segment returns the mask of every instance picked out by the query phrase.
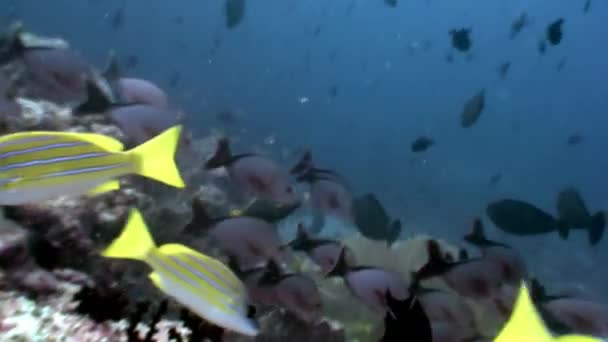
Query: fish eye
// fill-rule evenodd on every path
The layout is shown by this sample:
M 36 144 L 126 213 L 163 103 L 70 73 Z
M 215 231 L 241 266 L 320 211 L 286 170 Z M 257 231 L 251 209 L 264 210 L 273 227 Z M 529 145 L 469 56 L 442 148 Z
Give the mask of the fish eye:
M 287 186 L 286 191 L 288 194 L 292 194 L 293 192 L 293 187 L 291 186 Z

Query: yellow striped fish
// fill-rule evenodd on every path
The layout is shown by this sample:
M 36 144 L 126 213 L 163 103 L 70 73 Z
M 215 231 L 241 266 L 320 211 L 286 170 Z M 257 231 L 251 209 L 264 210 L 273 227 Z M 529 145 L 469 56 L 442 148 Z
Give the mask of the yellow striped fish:
M 146 262 L 154 271 L 148 276 L 158 288 L 201 317 L 221 327 L 249 336 L 257 335 L 258 329 L 255 321 L 247 318 L 247 309 L 248 299 L 246 290 L 243 284 L 231 270 L 220 261 L 200 253 L 180 244 L 165 244 L 157 248 L 141 215 L 138 210 L 132 210 L 126 226 L 120 236 L 108 247 L 101 254 L 106 257 L 135 259 Z
M 494 342 L 601 342 L 606 340 L 590 336 L 580 335 L 566 335 L 558 337 L 554 337 L 546 326 L 531 300 L 528 290 L 524 283 L 521 288 L 513 310 L 512 315 L 499 334 L 494 340 Z
M 134 173 L 180 188 L 185 186 L 174 160 L 174 156 L 181 132 L 180 125 L 168 129 L 159 135 L 129 151 L 124 151 L 122 143 L 111 137 L 90 133 L 52 132 L 40 131 L 15 133 L 0 137 L 0 205 L 16 205 L 42 201 L 65 195 L 96 194 L 118 189 L 119 183 L 117 177 Z

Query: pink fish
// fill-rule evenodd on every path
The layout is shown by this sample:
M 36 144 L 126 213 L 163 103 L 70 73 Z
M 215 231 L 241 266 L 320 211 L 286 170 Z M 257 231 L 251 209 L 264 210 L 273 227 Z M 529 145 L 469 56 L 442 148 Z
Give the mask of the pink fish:
M 459 294 L 466 297 L 478 299 L 490 298 L 498 289 L 502 280 L 502 272 L 496 268 L 494 263 L 484 258 L 474 258 L 462 261 L 452 262 L 448 262 L 443 259 L 439 245 L 435 240 L 429 240 L 427 246 L 429 257 L 428 262 L 416 272 L 414 276 L 417 281 L 435 277 L 440 277 L 451 288 Z
M 415 292 L 422 304 L 424 309 L 434 326 L 437 324 L 446 324 L 458 330 L 461 335 L 466 335 L 467 337 L 474 336 L 476 331 L 474 316 L 473 312 L 467 304 L 457 296 L 450 293 L 438 290 L 422 288 L 417 288 L 412 290 Z
M 299 197 L 294 188 L 285 169 L 280 166 L 274 161 L 268 158 L 254 154 L 244 154 L 232 155 L 228 140 L 225 138 L 219 139 L 215 155 L 206 163 L 205 168 L 210 169 L 225 167 L 232 181 L 236 183 L 239 188 L 247 194 L 261 199 L 270 200 L 280 204 L 291 205 L 300 201 Z
M 262 287 L 268 287 L 272 289 L 275 299 L 275 305 L 285 308 L 287 310 L 303 321 L 311 323 L 318 321 L 321 316 L 322 303 L 318 289 L 314 281 L 305 275 L 297 273 L 289 273 L 285 274 L 281 272 L 279 267 L 274 262 L 269 262 L 267 266 L 266 271 L 259 279 L 258 285 Z
M 234 258 L 241 269 L 249 269 L 266 263 L 269 259 L 281 265 L 286 257 L 275 225 L 260 218 L 243 216 L 239 217 L 231 217 L 212 219 L 208 213 L 204 203 L 196 197 L 192 203 L 193 219 L 184 229 L 184 232 L 191 234 L 202 231 L 206 231 L 212 240 L 216 242 L 221 250 L 229 256 Z
M 298 225 L 296 238 L 288 244 L 294 251 L 300 251 L 304 252 L 320 267 L 323 274 L 326 274 L 334 268 L 337 261 L 343 248 L 345 249 L 347 266 L 352 267 L 356 265 L 356 263 L 353 252 L 338 241 L 332 240 L 315 238 L 309 235 L 301 222 Z
M 92 70 L 88 64 L 77 55 L 71 51 L 66 49 L 36 48 L 37 49 L 26 49 L 21 53 L 21 58 L 26 66 L 28 78 L 26 79 L 24 84 L 25 96 L 45 100 L 62 104 L 75 103 L 82 101 L 86 98 L 86 81 L 92 78 Z
M 553 318 L 570 328 L 574 333 L 605 337 L 608 336 L 608 311 L 606 307 L 598 303 L 587 300 L 572 298 L 561 298 L 548 301 L 542 304 L 543 308 L 547 310 Z
M 310 184 L 310 202 L 313 209 L 325 215 L 336 217 L 348 223 L 354 223 L 353 212 L 353 202 L 352 195 L 345 183 L 335 172 L 329 170 L 315 169 L 310 169 L 296 179 L 301 182 L 306 182 Z
M 116 86 L 121 102 L 131 104 L 140 104 L 147 105 L 164 109 L 168 109 L 169 107 L 168 97 L 164 91 L 152 82 L 146 80 L 134 78 L 121 78 L 116 82 Z
M 522 279 L 526 279 L 528 274 L 526 266 L 524 261 L 516 251 L 508 245 L 490 240 L 486 238 L 482 222 L 478 218 L 474 222 L 473 231 L 464 237 L 464 240 L 480 248 L 484 259 L 496 263 L 502 274 L 503 281 L 508 284 L 513 285 L 519 285 Z
M 179 123 L 178 114 L 175 110 L 143 104 L 127 104 L 113 103 L 100 89 L 94 82 L 87 82 L 87 100 L 74 108 L 73 112 L 76 114 L 82 114 L 101 113 L 106 115 L 119 127 L 126 137 L 125 143 L 129 146 L 135 146 L 140 144 L 159 134 L 165 130 Z
M 376 267 L 362 266 L 349 267 L 346 258 L 345 250 L 342 249 L 340 256 L 335 266 L 327 275 L 328 277 L 337 276 L 343 277 L 346 284 L 351 293 L 371 309 L 377 312 L 385 313 L 387 309 L 386 294 L 389 293 L 397 300 L 404 300 L 409 297 L 409 291 L 406 283 L 399 274 Z

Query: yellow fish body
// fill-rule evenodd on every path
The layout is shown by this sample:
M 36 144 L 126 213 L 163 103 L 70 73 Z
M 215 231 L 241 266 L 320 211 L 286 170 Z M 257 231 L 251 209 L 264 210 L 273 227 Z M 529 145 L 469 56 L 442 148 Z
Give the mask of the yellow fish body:
M 494 340 L 494 342 L 601 342 L 605 341 L 604 339 L 590 336 L 578 335 L 571 334 L 558 337 L 554 337 L 544 323 L 540 315 L 536 309 L 531 299 L 525 283 L 521 286 L 511 317 Z
M 221 327 L 249 336 L 257 336 L 258 330 L 257 323 L 247 317 L 248 301 L 247 290 L 237 276 L 223 263 L 213 258 L 200 253 L 180 244 L 167 244 L 157 247 L 151 237 L 141 215 L 137 210 L 132 210 L 127 225 L 119 237 L 101 254 L 106 257 L 135 259 L 146 262 L 154 271 L 149 276 L 156 287 L 201 317 Z
M 175 164 L 174 157 L 181 131 L 181 126 L 175 126 L 129 151 L 123 151 L 123 144 L 111 137 L 91 133 L 47 132 L 43 131 L 14 133 L 0 137 L 0 205 L 16 205 L 44 201 L 63 195 L 95 194 L 118 189 L 120 184 L 116 178 L 128 174 L 138 174 L 178 188 L 184 187 L 183 181 Z

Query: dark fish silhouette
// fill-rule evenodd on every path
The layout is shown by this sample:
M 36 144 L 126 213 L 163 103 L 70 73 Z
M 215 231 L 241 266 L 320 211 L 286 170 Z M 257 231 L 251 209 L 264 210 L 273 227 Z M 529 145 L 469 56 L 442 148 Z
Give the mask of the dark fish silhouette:
M 603 235 L 605 226 L 605 217 L 604 213 L 600 211 L 593 215 L 591 215 L 580 193 L 575 188 L 567 188 L 558 193 L 557 204 L 557 208 L 559 215 L 560 224 L 566 232 L 572 229 L 588 229 L 589 241 L 591 245 L 596 245 L 601 239 Z
M 226 0 L 225 7 L 225 21 L 227 29 L 232 29 L 239 25 L 243 19 L 245 14 L 245 0 Z
M 470 127 L 477 122 L 485 106 L 485 91 L 486 90 L 482 89 L 465 103 L 465 105 L 461 114 L 461 126 L 465 128 Z
M 531 204 L 522 201 L 511 199 L 503 199 L 489 204 L 486 209 L 486 212 L 491 221 L 500 229 L 506 232 L 517 235 L 533 235 L 542 234 L 558 231 L 560 235 L 564 240 L 567 236 L 567 230 L 560 230 L 560 226 L 557 220 L 551 215 Z
M 587 0 L 584 5 L 583 9 L 583 13 L 588 13 L 591 7 L 591 0 Z
M 390 245 L 399 238 L 402 229 L 400 220 L 396 220 L 392 221 L 379 201 L 374 194 L 369 193 L 362 196 L 354 198 L 353 203 L 353 211 L 356 225 L 361 234 L 370 239 L 375 240 L 385 240 Z
M 524 12 L 512 22 L 511 27 L 510 38 L 513 39 L 520 33 L 523 28 L 529 25 L 529 21 L 526 13 Z
M 449 32 L 452 38 L 452 46 L 461 52 L 465 52 L 470 50 L 472 43 L 470 36 L 471 30 L 466 28 L 460 29 L 454 29 Z
M 425 136 L 421 136 L 412 142 L 411 147 L 411 151 L 416 153 L 425 151 L 426 150 L 435 144 L 434 140 Z
M 124 7 L 122 7 L 117 9 L 112 13 L 110 22 L 112 29 L 116 30 L 121 29 L 124 25 Z
M 578 145 L 584 141 L 584 136 L 578 133 L 573 133 L 575 134 L 570 135 L 566 141 L 567 145 L 572 146 Z
M 502 63 L 501 63 L 497 69 L 499 75 L 501 79 L 505 79 L 510 69 L 511 65 L 511 63 L 507 61 Z
M 564 18 L 559 18 L 548 26 L 546 33 L 546 38 L 548 42 L 552 45 L 558 45 L 561 41 L 563 37 L 563 31 L 562 26 L 564 22 Z
M 424 342 L 432 342 L 432 331 L 430 321 L 420 301 L 413 295 L 404 300 L 395 299 L 391 293 L 387 291 L 385 298 L 388 307 L 388 311 L 385 317 L 385 331 L 383 336 L 380 341 L 385 342 L 409 341 Z
M 493 175 L 492 176 L 489 181 L 489 185 L 494 186 L 495 186 L 500 182 L 502 178 L 502 174 L 501 173 L 497 173 Z
M 384 3 L 389 7 L 393 7 L 393 8 L 397 6 L 398 1 L 396 0 L 384 0 Z

